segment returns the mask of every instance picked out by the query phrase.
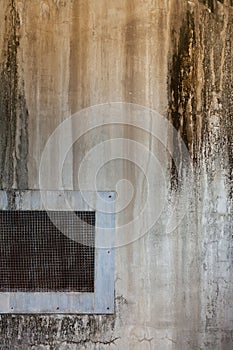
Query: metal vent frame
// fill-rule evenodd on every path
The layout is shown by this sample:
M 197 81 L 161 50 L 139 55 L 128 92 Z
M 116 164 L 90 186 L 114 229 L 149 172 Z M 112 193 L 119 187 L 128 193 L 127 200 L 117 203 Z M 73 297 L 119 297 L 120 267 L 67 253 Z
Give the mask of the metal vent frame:
M 0 314 L 104 314 L 110 314 L 114 313 L 114 238 L 115 216 L 114 212 L 115 208 L 115 192 L 85 192 L 84 199 L 81 192 L 77 191 L 41 191 L 37 190 L 17 191 L 0 191 L 0 210 L 44 210 L 44 202 L 49 210 L 67 210 L 67 203 L 71 203 L 71 210 L 84 211 L 93 211 L 93 208 L 97 208 L 96 213 L 95 246 L 95 289 L 94 293 L 84 292 L 0 292 Z M 12 197 L 14 200 L 12 209 Z

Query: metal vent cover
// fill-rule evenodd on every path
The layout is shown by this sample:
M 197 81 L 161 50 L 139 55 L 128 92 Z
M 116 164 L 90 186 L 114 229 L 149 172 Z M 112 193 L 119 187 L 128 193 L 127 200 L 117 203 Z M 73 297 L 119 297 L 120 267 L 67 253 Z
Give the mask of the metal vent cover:
M 108 314 L 114 312 L 114 260 L 115 192 L 85 192 L 85 199 L 80 191 L 43 191 L 29 190 L 27 191 L 0 191 L 0 313 L 18 313 L 23 314 L 32 313 L 53 313 L 80 314 L 87 313 Z M 69 205 L 67 211 L 67 201 Z

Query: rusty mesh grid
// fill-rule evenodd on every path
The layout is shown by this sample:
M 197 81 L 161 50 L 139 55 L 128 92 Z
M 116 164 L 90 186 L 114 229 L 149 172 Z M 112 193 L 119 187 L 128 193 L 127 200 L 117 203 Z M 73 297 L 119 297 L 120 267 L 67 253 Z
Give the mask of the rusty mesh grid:
M 7 292 L 19 291 L 28 292 L 74 291 L 79 292 L 94 292 L 95 240 L 95 212 L 85 211 L 72 212 L 66 211 L 50 211 L 49 215 L 44 211 L 2 211 L 0 213 L 0 292 Z M 53 222 L 55 222 L 66 228 L 66 234 L 62 233 Z M 69 237 L 76 237 L 75 240 Z

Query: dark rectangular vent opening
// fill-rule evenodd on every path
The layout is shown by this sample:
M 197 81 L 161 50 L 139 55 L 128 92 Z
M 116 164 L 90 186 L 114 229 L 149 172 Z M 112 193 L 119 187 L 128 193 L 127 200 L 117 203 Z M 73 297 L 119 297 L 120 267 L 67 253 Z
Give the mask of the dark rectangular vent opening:
M 60 292 L 68 291 L 81 292 L 94 292 L 95 258 L 95 212 L 87 211 L 51 211 L 47 213 L 46 211 L 24 211 L 20 210 L 14 211 L 1 210 L 0 213 L 0 292 L 49 292 L 53 291 Z

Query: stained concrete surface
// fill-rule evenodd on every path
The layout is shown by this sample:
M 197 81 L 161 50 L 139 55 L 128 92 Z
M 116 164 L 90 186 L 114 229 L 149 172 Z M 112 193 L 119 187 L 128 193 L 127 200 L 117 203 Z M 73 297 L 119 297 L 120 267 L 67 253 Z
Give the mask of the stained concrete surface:
M 231 350 L 233 346 L 232 225 L 232 59 L 232 28 L 233 14 L 232 1 L 140 0 L 84 0 L 36 0 L 32 1 L 2 0 L 0 12 L 0 119 L 1 123 L 0 158 L 0 187 L 6 189 L 39 189 L 38 171 L 42 152 L 47 139 L 61 121 L 81 109 L 100 103 L 121 101 L 134 103 L 154 109 L 169 119 L 178 131 L 171 139 L 174 151 L 173 158 L 177 158 L 182 176 L 178 177 L 172 161 L 167 164 L 167 179 L 170 184 L 169 197 L 176 198 L 184 185 L 190 189 L 185 198 L 186 215 L 175 230 L 166 235 L 164 224 L 166 217 L 160 220 L 154 228 L 140 240 L 116 250 L 115 276 L 116 312 L 111 316 L 89 316 L 1 315 L 0 320 L 0 349 L 35 349 L 39 350 L 66 349 L 122 349 Z M 67 188 L 78 188 L 76 174 L 81 160 L 87 151 L 97 143 L 118 134 L 127 138 L 138 140 L 148 146 L 151 137 L 126 126 L 121 130 L 106 128 L 95 130 L 74 145 L 70 159 L 73 176 L 72 181 L 66 184 Z M 114 189 L 118 176 L 130 179 L 137 191 L 129 215 L 133 218 L 144 192 L 143 177 L 133 165 L 115 160 L 99 180 L 99 189 Z M 185 172 L 186 165 L 180 145 L 181 136 L 189 151 L 193 169 L 191 176 Z M 91 165 L 87 170 L 87 179 L 91 171 Z M 119 214 L 116 222 L 123 220 Z

